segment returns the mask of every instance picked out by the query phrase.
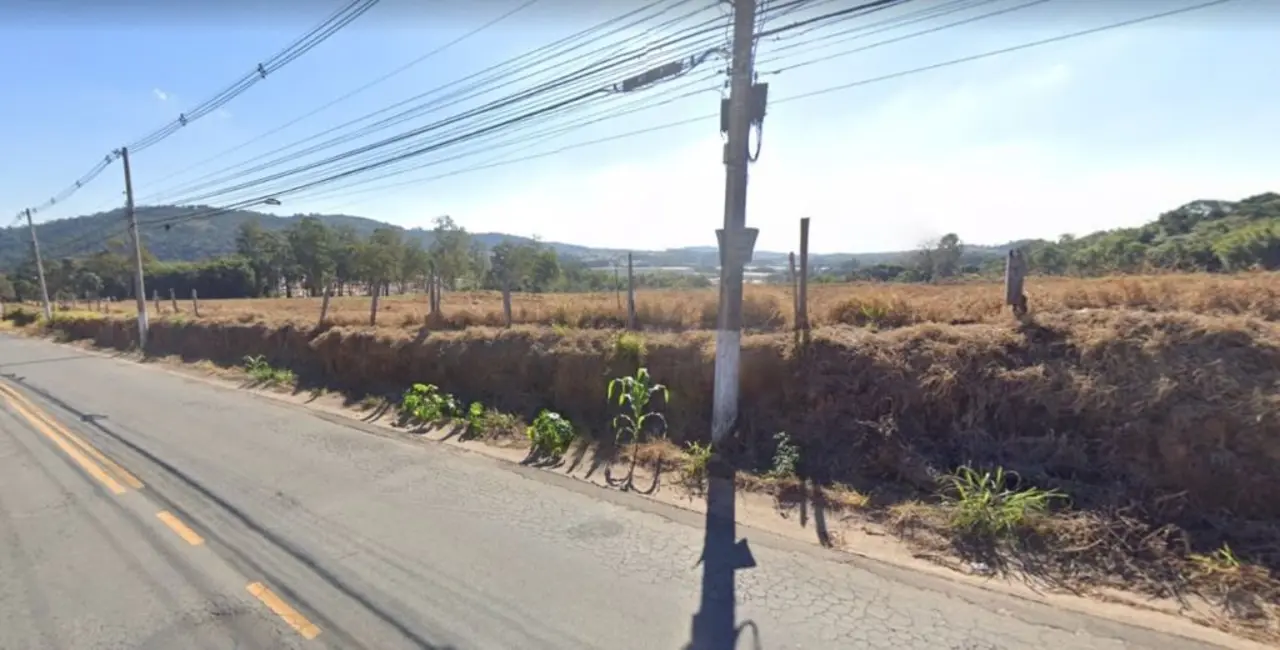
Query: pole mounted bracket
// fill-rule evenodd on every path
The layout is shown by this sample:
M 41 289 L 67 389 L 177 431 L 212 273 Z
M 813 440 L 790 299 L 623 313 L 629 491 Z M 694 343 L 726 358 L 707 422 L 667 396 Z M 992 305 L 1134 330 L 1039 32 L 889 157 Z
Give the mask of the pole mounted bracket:
M 755 228 L 740 228 L 730 237 L 726 237 L 725 229 L 717 229 L 716 234 L 722 268 L 728 268 L 731 261 L 735 266 L 740 265 L 744 266 L 753 259 L 754 246 L 758 237 L 759 229 Z M 726 244 L 726 239 L 732 240 Z

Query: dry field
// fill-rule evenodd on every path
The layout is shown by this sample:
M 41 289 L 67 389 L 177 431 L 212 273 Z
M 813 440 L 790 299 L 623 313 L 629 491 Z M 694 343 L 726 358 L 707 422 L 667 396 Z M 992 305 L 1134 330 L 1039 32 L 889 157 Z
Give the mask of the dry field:
M 1250 316 L 1270 321 L 1280 320 L 1280 272 L 1232 275 L 1180 274 L 1089 279 L 1031 277 L 1026 285 L 1032 311 L 1040 313 L 1085 309 L 1115 309 L 1160 312 L 1184 311 L 1217 316 Z M 967 324 L 1008 322 L 1000 283 L 917 285 L 865 283 L 810 286 L 809 317 L 814 326 L 837 324 L 864 325 L 885 328 L 924 323 Z M 614 328 L 625 324 L 625 300 L 612 293 L 575 294 L 513 294 L 514 323 L 592 329 Z M 657 290 L 637 292 L 637 318 L 643 330 L 682 331 L 715 328 L 717 295 L 715 290 Z M 225 322 L 313 325 L 318 320 L 321 300 L 313 298 L 276 299 L 206 300 L 200 304 L 201 318 Z M 432 329 L 460 329 L 475 326 L 501 326 L 504 322 L 499 292 L 457 292 L 443 296 L 443 316 Z M 794 320 L 791 294 L 785 287 L 748 286 L 744 304 L 744 325 L 752 332 L 772 332 L 790 329 Z M 426 296 L 396 296 L 382 299 L 377 320 L 381 327 L 420 328 L 427 320 Z M 369 321 L 369 298 L 333 298 L 329 318 L 337 326 L 365 326 Z M 113 313 L 132 313 L 132 302 L 112 304 Z M 193 318 L 190 301 L 178 301 L 184 319 Z M 169 301 L 161 300 L 161 316 L 174 313 Z
M 1251 637 L 1280 640 L 1280 404 L 1280 273 L 1225 276 L 1179 275 L 1091 279 L 1029 278 L 1031 319 L 1017 323 L 1003 306 L 999 284 L 913 285 L 861 284 L 812 286 L 809 314 L 818 327 L 804 344 L 789 333 L 791 296 L 782 288 L 753 286 L 748 292 L 742 363 L 741 429 L 729 453 L 763 474 L 772 465 L 774 433 L 786 430 L 800 449 L 799 472 L 820 482 L 848 485 L 868 496 L 868 508 L 918 528 L 938 530 L 916 505 L 934 498 L 940 478 L 962 465 L 1008 468 L 1025 484 L 1062 491 L 1070 504 L 1033 528 L 1025 571 L 1044 571 L 1052 580 L 1137 588 L 1164 596 L 1195 589 L 1218 594 Z M 358 394 L 395 394 L 413 382 L 431 382 L 459 397 L 528 419 L 545 407 L 561 412 L 591 438 L 610 440 L 606 380 L 634 370 L 638 353 L 655 379 L 670 386 L 672 399 L 664 408 L 671 442 L 706 441 L 713 389 L 714 291 L 652 291 L 637 296 L 642 336 L 620 336 L 621 312 L 613 294 L 515 295 L 516 328 L 503 329 L 500 297 L 490 293 L 451 293 L 444 298 L 445 320 L 423 330 L 427 300 L 410 296 L 382 300 L 378 328 L 367 328 L 369 298 L 334 299 L 331 327 L 316 328 L 319 299 L 206 301 L 198 321 L 186 301 L 176 315 L 167 301 L 151 329 L 150 353 L 232 365 L 252 354 L 295 372 L 306 384 Z M 136 325 L 118 303 L 115 318 L 69 311 L 53 322 L 58 336 L 126 350 L 136 342 Z

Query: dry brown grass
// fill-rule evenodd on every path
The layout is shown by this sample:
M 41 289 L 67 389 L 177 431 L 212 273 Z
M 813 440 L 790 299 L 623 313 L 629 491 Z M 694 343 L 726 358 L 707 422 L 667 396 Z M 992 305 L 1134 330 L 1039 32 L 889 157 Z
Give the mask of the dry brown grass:
M 1032 319 L 1017 324 L 1000 304 L 1001 288 L 988 284 L 941 286 L 857 285 L 813 286 L 811 313 L 819 325 L 806 345 L 787 333 L 758 331 L 743 338 L 740 448 L 727 450 L 753 469 L 768 469 L 774 433 L 784 429 L 801 448 L 801 474 L 822 483 L 845 482 L 896 523 L 921 520 L 915 500 L 928 503 L 942 475 L 961 465 L 1009 468 L 1033 485 L 1069 494 L 1071 510 L 1034 535 L 1057 551 L 1042 559 L 1060 577 L 1143 586 L 1156 592 L 1210 586 L 1237 600 L 1241 588 L 1268 600 L 1280 591 L 1280 339 L 1280 273 L 1231 276 L 1192 275 L 1085 280 L 1031 279 Z M 463 399 L 526 416 L 551 407 L 607 440 L 606 380 L 633 371 L 635 361 L 619 352 L 617 331 L 600 331 L 602 314 L 617 313 L 613 295 L 517 296 L 516 317 L 526 322 L 593 327 L 486 327 L 502 312 L 494 294 L 452 294 L 443 305 L 450 314 L 474 314 L 478 325 L 455 331 L 421 330 L 425 300 L 389 299 L 378 329 L 365 327 L 367 299 L 335 300 L 336 321 L 353 325 L 314 329 L 319 300 L 219 301 L 201 305 L 209 319 L 160 318 L 152 328 L 152 353 L 236 363 L 245 355 L 265 355 L 273 365 L 294 369 L 306 381 L 355 392 L 394 392 L 415 381 L 435 383 Z M 706 439 L 713 390 L 713 334 L 705 329 L 714 292 L 642 292 L 641 322 L 700 331 L 643 332 L 644 364 L 673 394 L 665 409 L 674 443 Z M 62 335 L 128 348 L 136 337 L 131 318 L 62 318 L 55 324 Z M 789 318 L 785 291 L 752 286 L 757 324 Z M 1242 568 L 1196 564 L 1226 546 L 1241 558 Z M 657 445 L 641 449 L 645 458 L 671 451 Z M 1274 618 L 1256 624 L 1278 634 Z
M 1085 309 L 1126 309 L 1161 312 L 1186 311 L 1209 315 L 1246 315 L 1270 321 L 1280 320 L 1280 272 L 1232 275 L 1188 274 L 1113 277 L 1093 279 L 1031 278 L 1027 283 L 1031 309 L 1038 313 Z M 843 324 L 888 328 L 920 323 L 966 324 L 1004 322 L 1009 314 L 1003 303 L 1003 288 L 997 283 L 979 282 L 938 285 L 863 283 L 810 286 L 810 321 L 816 326 Z M 626 309 L 614 293 L 576 294 L 513 294 L 514 323 L 592 329 L 616 328 L 625 325 Z M 654 290 L 637 292 L 637 318 L 644 330 L 677 331 L 715 328 L 717 291 Z M 225 322 L 312 325 L 319 319 L 320 299 L 309 298 L 286 299 L 205 300 L 201 304 L 202 318 Z M 443 296 L 443 317 L 432 329 L 458 329 L 477 326 L 501 326 L 504 322 L 499 292 L 457 292 Z M 789 330 L 794 320 L 791 295 L 785 287 L 753 285 L 746 289 L 743 324 L 751 331 L 765 332 Z M 425 296 L 395 296 L 381 300 L 378 320 L 381 327 L 420 328 L 427 320 Z M 369 322 L 368 297 L 341 297 L 331 301 L 330 320 L 336 326 L 363 326 Z M 114 313 L 133 313 L 132 302 L 112 304 Z M 184 318 L 193 318 L 189 301 L 178 302 Z M 169 301 L 161 301 L 161 316 L 173 314 Z

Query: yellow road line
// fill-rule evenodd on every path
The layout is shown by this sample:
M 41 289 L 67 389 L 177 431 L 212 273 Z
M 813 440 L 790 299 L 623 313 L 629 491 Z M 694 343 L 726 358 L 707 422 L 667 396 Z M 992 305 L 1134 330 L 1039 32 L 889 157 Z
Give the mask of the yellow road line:
M 77 448 L 62 437 L 10 396 L 6 393 L 4 397 L 11 407 L 28 420 L 33 427 L 52 441 L 87 473 L 101 483 L 115 495 L 124 494 L 125 488 L 87 457 Z
M 156 514 L 160 520 L 180 537 L 191 545 L 196 546 L 200 545 L 204 543 L 204 539 L 192 529 L 174 515 L 167 511 L 162 511 Z
M 135 490 L 141 489 L 145 486 L 137 477 L 103 454 L 94 447 L 70 431 L 44 412 L 21 393 L 0 382 L 0 392 L 22 402 L 43 421 L 52 428 L 117 475 L 121 481 Z
M 255 582 L 247 585 L 247 591 L 262 602 L 296 631 L 307 640 L 313 639 L 320 634 L 320 629 L 262 584 Z

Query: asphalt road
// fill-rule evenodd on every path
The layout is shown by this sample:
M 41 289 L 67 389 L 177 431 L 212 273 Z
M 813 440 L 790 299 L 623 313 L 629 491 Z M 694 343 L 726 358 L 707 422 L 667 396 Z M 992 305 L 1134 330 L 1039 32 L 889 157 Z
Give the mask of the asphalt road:
M 659 649 L 688 648 L 703 586 L 701 517 L 584 486 L 575 487 L 442 446 L 413 444 L 356 430 L 290 406 L 123 360 L 97 356 L 42 341 L 0 336 L 0 497 L 0 648 L 326 648 Z M 734 650 L 798 648 L 1067 649 L 1140 647 L 1164 650 L 1206 647 L 1182 639 L 1071 614 L 932 578 L 836 562 L 823 554 L 742 529 L 756 566 L 735 571 L 735 621 L 748 622 Z

